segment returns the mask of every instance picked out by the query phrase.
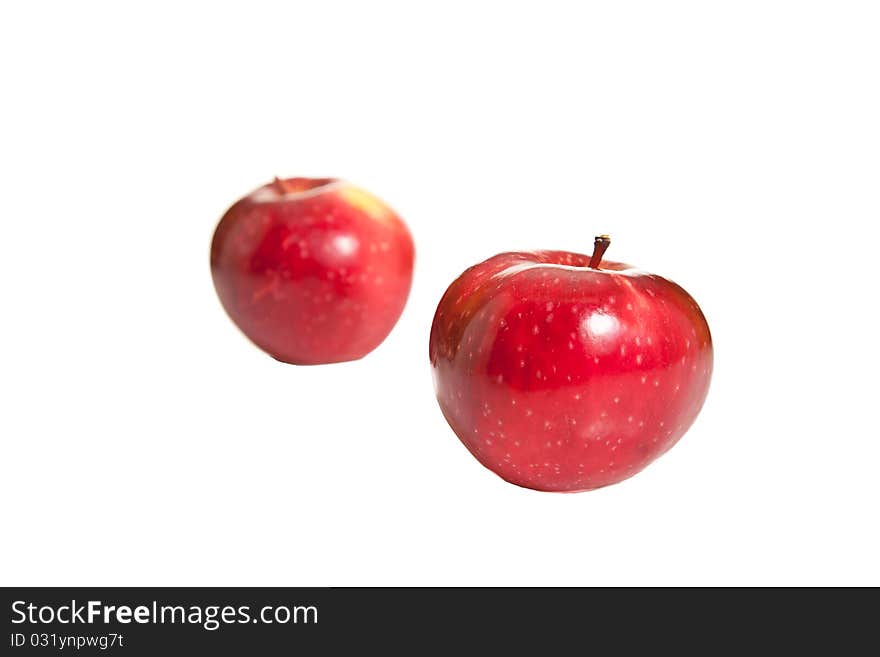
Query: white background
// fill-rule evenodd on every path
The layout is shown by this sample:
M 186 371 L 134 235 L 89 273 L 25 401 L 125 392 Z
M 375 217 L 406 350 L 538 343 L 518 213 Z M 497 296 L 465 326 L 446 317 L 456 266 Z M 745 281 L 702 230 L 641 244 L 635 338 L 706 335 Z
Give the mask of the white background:
M 880 584 L 877 257 L 880 211 L 880 9 L 872 2 L 455 2 L 5 3 L 0 11 L 0 278 L 2 282 L 0 456 L 0 582 L 9 585 L 405 585 Z M 577 495 L 542 494 L 508 485 L 481 467 L 456 440 L 435 403 L 427 358 L 428 330 L 438 298 L 461 270 L 497 252 L 516 248 L 588 250 L 599 231 L 613 234 L 610 256 L 672 278 L 694 294 L 709 319 L 717 348 L 713 385 L 701 416 L 676 448 L 637 477 L 614 487 Z M 207 256 L 214 225 L 229 203 L 274 176 L 343 176 L 383 197 L 409 221 L 419 251 L 414 286 L 405 314 L 387 342 L 361 362 L 307 369 L 281 365 L 252 347 L 224 315 L 212 287 Z

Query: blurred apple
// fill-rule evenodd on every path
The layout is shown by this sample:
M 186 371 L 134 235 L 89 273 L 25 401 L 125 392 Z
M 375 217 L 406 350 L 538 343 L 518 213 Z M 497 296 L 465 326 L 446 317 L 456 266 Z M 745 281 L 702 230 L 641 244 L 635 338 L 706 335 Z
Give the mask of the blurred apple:
M 252 342 L 276 359 L 293 364 L 316 364 L 355 360 L 374 350 L 391 331 L 405 306 L 411 284 L 415 249 L 407 226 L 389 207 L 372 195 L 339 179 L 290 178 L 285 180 L 277 179 L 237 201 L 224 215 L 215 230 L 211 250 L 211 269 L 215 288 L 228 315 Z

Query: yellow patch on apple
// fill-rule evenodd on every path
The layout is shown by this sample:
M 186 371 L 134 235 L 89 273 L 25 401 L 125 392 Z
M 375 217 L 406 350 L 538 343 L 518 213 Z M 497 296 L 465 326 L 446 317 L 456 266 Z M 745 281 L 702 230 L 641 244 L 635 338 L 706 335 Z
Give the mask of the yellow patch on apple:
M 391 214 L 388 207 L 377 198 L 371 194 L 359 188 L 349 185 L 344 185 L 338 192 L 346 202 L 353 206 L 358 208 L 366 213 L 372 218 L 378 220 L 387 220 Z

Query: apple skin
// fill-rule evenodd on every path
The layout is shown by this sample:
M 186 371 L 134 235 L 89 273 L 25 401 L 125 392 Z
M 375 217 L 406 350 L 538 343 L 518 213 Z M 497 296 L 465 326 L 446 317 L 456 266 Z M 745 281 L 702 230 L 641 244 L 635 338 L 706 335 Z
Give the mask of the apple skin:
M 697 303 L 677 284 L 618 262 L 602 261 L 597 268 L 589 268 L 590 256 L 562 251 L 505 252 L 468 269 L 449 287 L 438 306 L 431 330 L 429 351 L 439 406 L 453 430 L 478 461 L 510 483 L 536 490 L 570 492 L 591 490 L 616 483 L 634 475 L 672 447 L 693 423 L 707 395 L 713 364 L 713 350 L 709 327 Z
M 376 348 L 389 334 L 403 310 L 411 287 L 415 248 L 408 227 L 389 207 L 368 193 L 338 179 L 292 178 L 270 182 L 235 203 L 222 217 L 213 236 L 210 261 L 215 288 L 226 313 L 253 343 L 280 361 L 293 364 L 317 364 L 357 360 Z

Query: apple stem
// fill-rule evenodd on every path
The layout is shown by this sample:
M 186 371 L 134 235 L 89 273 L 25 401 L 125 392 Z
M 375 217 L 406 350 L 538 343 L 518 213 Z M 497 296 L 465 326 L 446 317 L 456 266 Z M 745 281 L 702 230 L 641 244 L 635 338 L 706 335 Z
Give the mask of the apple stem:
M 600 235 L 595 237 L 593 253 L 589 263 L 589 268 L 598 269 L 604 254 L 608 248 L 611 242 L 609 235 Z
M 283 180 L 282 180 L 276 176 L 273 181 L 273 185 L 274 185 L 280 194 L 286 194 L 288 190 Z

